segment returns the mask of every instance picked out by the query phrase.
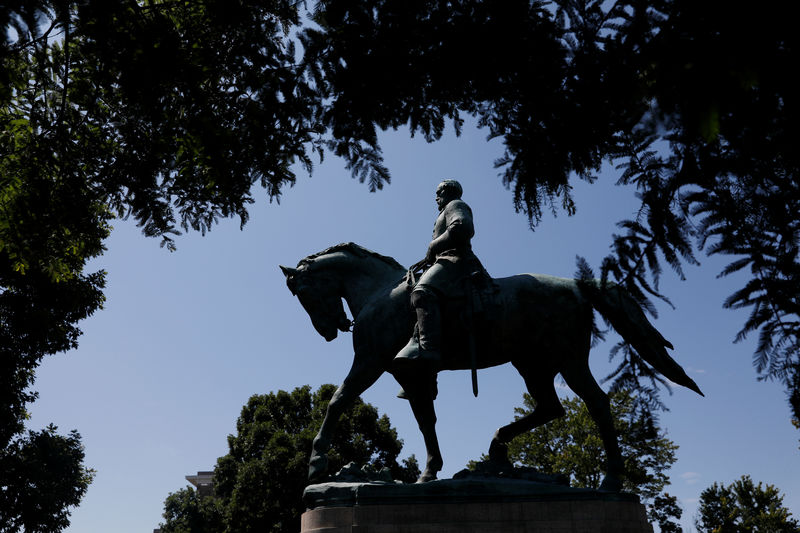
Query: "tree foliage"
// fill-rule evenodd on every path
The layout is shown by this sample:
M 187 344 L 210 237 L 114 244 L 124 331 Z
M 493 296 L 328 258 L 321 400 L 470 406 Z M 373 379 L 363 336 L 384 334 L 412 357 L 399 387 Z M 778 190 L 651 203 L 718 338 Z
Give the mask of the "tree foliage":
M 502 138 L 506 152 L 496 163 L 518 209 L 527 213 L 533 227 L 547 210 L 575 211 L 570 179 L 594 180 L 603 162 L 613 162 L 620 169 L 618 184 L 636 188 L 642 207 L 634 218 L 622 221 L 600 272 L 623 286 L 650 308 L 649 297 L 668 299 L 657 288 L 664 262 L 681 277 L 700 251 L 732 256 L 721 276 L 747 269 L 751 277 L 724 305 L 752 311 L 736 340 L 757 331 L 759 336 L 754 362 L 759 376 L 781 380 L 791 394 L 799 380 L 798 253 L 797 123 L 799 86 L 791 72 L 797 58 L 797 39 L 788 5 L 777 3 L 757 12 L 740 4 L 689 1 L 511 0 L 503 2 L 411 0 L 321 1 L 310 3 L 311 21 L 300 18 L 298 2 L 111 0 L 113 1 L 11 3 L 0 14 L 17 35 L 0 46 L 4 69 L 0 87 L 6 129 L 4 153 L 19 164 L 2 169 L 4 195 L 18 191 L 31 177 L 24 172 L 32 162 L 45 182 L 61 175 L 85 202 L 70 215 L 101 228 L 109 214 L 134 217 L 148 235 L 160 236 L 171 247 L 173 235 L 184 229 L 208 230 L 219 217 L 238 216 L 244 224 L 256 183 L 273 199 L 295 179 L 295 162 L 311 170 L 311 156 L 329 151 L 344 158 L 354 175 L 377 190 L 390 180 L 378 140 L 378 130 L 407 126 L 430 141 L 439 139 L 450 121 L 458 132 L 465 116 L 472 115 L 491 138 Z M 61 272 L 64 250 L 53 249 L 43 258 L 27 248 L 24 232 L 3 232 L 5 250 L 16 269 L 43 260 L 51 272 Z M 620 386 L 633 386 L 645 368 L 632 350 L 621 350 Z M 32 198 L 40 213 L 59 208 Z M 95 243 L 94 237 L 71 233 L 76 243 Z M 36 145 L 51 151 L 34 155 Z
M 225 530 L 221 503 L 216 497 L 201 497 L 198 492 L 191 487 L 186 487 L 174 493 L 170 493 L 164 503 L 164 511 L 163 516 L 166 521 L 159 526 L 161 533 L 218 533 Z
M 46 2 L 11 2 L 0 10 L 0 21 L 12 22 L 18 39 L 15 45 L 0 43 L 0 169 L 0 523 L 3 531 L 60 531 L 69 525 L 70 508 L 78 505 L 94 474 L 83 463 L 84 455 L 78 432 L 58 436 L 55 426 L 25 433 L 26 405 L 38 396 L 32 389 L 35 369 L 44 356 L 76 347 L 80 331 L 76 324 L 99 308 L 103 303 L 104 272 L 84 273 L 85 263 L 102 252 L 102 240 L 107 234 L 108 208 L 93 194 L 85 175 L 93 169 L 92 155 L 100 148 L 88 149 L 84 139 L 70 137 L 65 118 L 77 114 L 61 97 L 60 77 L 68 58 L 63 46 L 47 43 L 54 27 L 47 28 L 45 15 L 57 16 Z
M 640 408 L 641 404 L 627 391 L 619 391 L 609 396 L 625 467 L 623 490 L 638 494 L 647 507 L 649 520 L 660 525 L 662 531 L 678 531 L 675 520 L 680 518 L 682 512 L 675 498 L 664 491 L 670 483 L 668 471 L 676 460 L 675 453 L 678 447 L 669 439 L 648 410 Z M 532 467 L 545 474 L 554 475 L 560 474 L 569 477 L 571 486 L 597 489 L 601 484 L 605 470 L 605 451 L 600 434 L 584 403 L 578 397 L 561 400 L 566 412 L 564 416 L 517 437 L 508 444 L 509 459 L 516 464 Z M 523 398 L 523 406 L 515 409 L 519 418 L 535 409 L 535 400 L 526 393 Z
M 203 500 L 190 488 L 171 494 L 165 502 L 165 522 L 161 527 L 165 533 L 234 532 L 264 531 L 276 533 L 293 532 L 300 530 L 300 516 L 304 510 L 301 497 L 306 484 L 312 442 L 323 421 L 328 403 L 336 388 L 332 385 L 324 385 L 312 393 L 309 386 L 299 387 L 290 393 L 284 391 L 251 397 L 237 421 L 237 434 L 228 436 L 229 453 L 218 459 L 214 474 L 214 497 Z M 332 440 L 332 448 L 329 456 L 332 472 L 351 462 L 380 469 L 388 467 L 394 479 L 413 483 L 420 473 L 414 456 L 397 463 L 402 444 L 386 415 L 379 416 L 375 408 L 359 399 L 342 416 Z
M 756 486 L 749 475 L 745 475 L 728 486 L 715 483 L 701 493 L 698 514 L 695 520 L 695 525 L 701 533 L 800 533 L 800 524 L 783 505 L 783 497 L 778 489 L 768 484 L 764 486 L 760 482 Z
M 24 436 L 19 436 L 0 450 L 0 530 L 4 533 L 47 533 L 60 531 L 69 525 L 70 508 L 78 505 L 94 475 L 93 471 L 83 467 L 84 453 L 79 434 L 73 430 L 67 437 L 56 433 L 57 428 L 51 425 L 40 431 L 30 431 Z

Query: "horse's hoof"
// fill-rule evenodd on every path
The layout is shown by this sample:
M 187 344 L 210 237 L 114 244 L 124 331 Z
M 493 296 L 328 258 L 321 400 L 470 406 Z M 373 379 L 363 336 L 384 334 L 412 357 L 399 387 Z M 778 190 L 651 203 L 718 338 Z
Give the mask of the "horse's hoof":
M 489 450 L 489 458 L 490 462 L 500 465 L 509 465 L 511 464 L 508 458 L 508 449 L 507 445 L 494 438 L 491 442 Z
M 424 483 L 436 480 L 437 476 L 436 472 L 428 472 L 426 469 L 418 479 L 416 482 L 417 484 Z
M 622 489 L 622 481 L 616 476 L 608 474 L 604 479 L 599 488 L 600 491 L 609 492 L 620 492 Z
M 312 457 L 309 462 L 308 480 L 313 483 L 314 482 L 320 481 L 326 476 L 328 465 L 328 458 L 324 455 L 318 455 Z

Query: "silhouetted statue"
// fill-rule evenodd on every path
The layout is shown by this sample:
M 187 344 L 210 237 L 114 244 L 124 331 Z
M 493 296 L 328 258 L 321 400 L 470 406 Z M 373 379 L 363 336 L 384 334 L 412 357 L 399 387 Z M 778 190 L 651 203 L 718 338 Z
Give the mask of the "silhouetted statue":
M 436 190 L 441 212 L 426 259 L 407 272 L 397 261 L 350 243 L 337 245 L 301 260 L 296 268 L 281 267 L 291 292 L 298 297 L 318 333 L 330 342 L 342 331 L 353 331 L 354 360 L 350 371 L 328 405 L 326 416 L 313 444 L 308 476 L 311 481 L 322 481 L 327 473 L 327 455 L 334 427 L 346 406 L 372 385 L 385 372 L 391 372 L 403 388 L 424 438 L 428 458 L 418 482 L 432 481 L 443 466 L 435 428 L 436 371 L 483 368 L 511 362 L 522 377 L 537 406 L 533 412 L 495 431 L 488 452 L 492 463 L 509 466 L 506 444 L 516 436 L 565 414 L 552 383 L 559 372 L 570 388 L 582 398 L 601 433 L 607 457 L 606 473 L 601 490 L 620 491 L 623 465 L 608 398 L 591 374 L 588 362 L 595 308 L 640 356 L 668 379 L 702 394 L 696 384 L 665 351 L 673 346 L 648 322 L 637 302 L 618 286 L 589 280 L 574 280 L 536 274 L 522 274 L 488 282 L 497 294 L 484 306 L 477 294 L 454 283 L 479 265 L 468 244 L 473 232 L 470 209 L 458 197 L 461 191 L 445 182 Z M 435 333 L 430 333 L 434 306 L 446 309 Z M 415 271 L 423 263 L 433 263 L 415 285 Z M 417 321 L 420 325 L 419 339 L 408 343 Z M 351 325 L 341 301 L 345 299 L 354 318 Z M 474 317 L 477 307 L 483 308 L 477 321 Z M 396 355 L 407 363 L 397 364 Z

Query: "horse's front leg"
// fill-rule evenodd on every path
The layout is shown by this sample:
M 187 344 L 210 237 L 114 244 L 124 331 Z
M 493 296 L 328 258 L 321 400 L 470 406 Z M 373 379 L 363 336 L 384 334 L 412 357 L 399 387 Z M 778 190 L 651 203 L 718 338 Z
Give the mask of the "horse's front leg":
M 437 473 L 442 470 L 443 462 L 435 429 L 436 417 L 434 406 L 434 400 L 436 396 L 436 378 L 434 374 L 429 381 L 418 382 L 411 386 L 403 385 L 409 397 L 409 401 L 415 418 L 422 433 L 427 454 L 425 468 L 416 483 L 423 483 L 437 479 Z
M 310 483 L 321 481 L 326 475 L 328 471 L 328 461 L 327 452 L 330 448 L 330 437 L 336 422 L 328 423 L 330 412 L 330 405 L 322 426 L 313 441 L 311 455 L 309 461 L 308 479 Z
M 369 362 L 369 359 L 362 359 L 356 356 L 354 363 L 348 375 L 332 397 L 327 407 L 326 414 L 321 427 L 313 442 L 310 460 L 308 477 L 310 482 L 320 481 L 325 477 L 328 471 L 328 460 L 327 453 L 330 448 L 332 437 L 338 422 L 343 412 L 368 388 L 379 378 L 383 371 L 379 365 L 371 364 L 357 364 L 360 360 Z

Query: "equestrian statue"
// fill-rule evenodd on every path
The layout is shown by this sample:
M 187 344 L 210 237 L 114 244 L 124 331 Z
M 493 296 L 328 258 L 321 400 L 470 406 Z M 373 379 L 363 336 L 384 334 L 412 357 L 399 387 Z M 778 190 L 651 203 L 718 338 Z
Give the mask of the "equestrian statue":
M 665 349 L 674 347 L 649 323 L 638 303 L 619 286 L 597 280 L 574 280 L 538 274 L 523 274 L 495 280 L 489 277 L 472 251 L 471 240 L 474 234 L 472 211 L 462 199 L 462 187 L 454 180 L 446 180 L 437 187 L 436 200 L 439 212 L 425 258 L 407 270 L 393 259 L 351 243 L 339 244 L 300 260 L 296 268 L 281 267 L 289 288 L 307 312 L 316 331 L 329 342 L 352 327 L 354 358 L 351 370 L 328 404 L 326 416 L 313 444 L 309 467 L 309 482 L 323 481 L 327 473 L 327 455 L 335 426 L 346 407 L 377 381 L 384 372 L 391 372 L 402 388 L 399 396 L 408 400 L 423 436 L 428 457 L 418 482 L 434 481 L 443 464 L 435 428 L 436 374 L 442 370 L 472 370 L 473 392 L 477 394 L 476 370 L 510 362 L 519 372 L 537 405 L 533 412 L 496 430 L 489 447 L 490 462 L 508 464 L 507 443 L 518 435 L 565 415 L 554 386 L 554 377 L 560 373 L 568 386 L 584 401 L 601 434 L 607 458 L 606 471 L 600 490 L 619 491 L 622 485 L 623 463 L 608 398 L 592 376 L 588 363 L 595 309 L 659 374 L 702 395 L 700 389 Z M 342 301 L 346 302 L 354 320 L 347 318 Z

